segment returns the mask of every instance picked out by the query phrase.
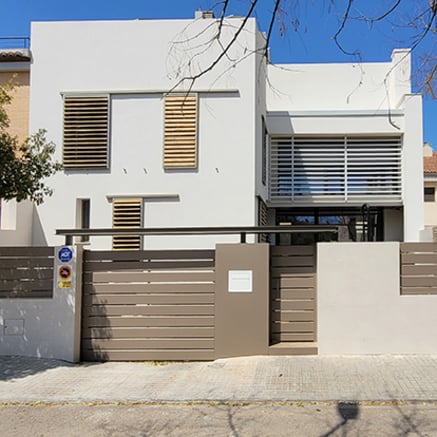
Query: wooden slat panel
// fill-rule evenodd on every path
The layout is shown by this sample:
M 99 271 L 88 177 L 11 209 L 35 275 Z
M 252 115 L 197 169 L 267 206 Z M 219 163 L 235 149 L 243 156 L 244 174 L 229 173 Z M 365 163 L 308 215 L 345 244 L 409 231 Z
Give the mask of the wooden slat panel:
M 411 276 L 434 275 L 437 275 L 437 266 L 435 265 L 401 265 L 401 274 L 406 276 L 410 275 Z
M 210 282 L 214 281 L 215 277 L 214 273 L 208 272 L 170 272 L 166 273 L 156 272 L 96 272 L 91 274 L 87 273 L 85 275 L 85 281 L 90 283 L 89 275 L 92 275 L 92 283 L 117 282 L 119 283 L 124 282 L 128 283 L 135 282 Z
M 306 287 L 310 288 L 315 287 L 315 276 L 299 277 L 295 276 L 297 277 L 282 277 L 278 280 L 281 288 L 299 288 Z
M 404 287 L 437 287 L 437 276 L 431 277 L 433 276 L 412 277 L 408 277 L 402 276 L 401 279 L 401 286 Z
M 48 279 L 44 280 L 38 280 L 38 279 L 30 281 L 9 281 L 0 279 L 0 290 L 21 290 L 25 291 L 40 290 L 49 290 L 53 288 L 53 281 Z
M 82 353 L 82 360 L 99 361 L 132 361 L 161 360 L 166 361 L 170 360 L 175 361 L 195 361 L 210 360 L 214 359 L 214 349 L 209 350 L 174 350 L 134 351 L 101 351 L 97 350 L 91 351 L 84 350 Z
M 401 253 L 418 252 L 437 252 L 437 243 L 434 243 L 431 242 L 427 243 L 400 243 L 400 247 Z
M 112 338 L 116 339 L 127 338 L 188 338 L 192 337 L 197 338 L 214 338 L 214 327 L 135 327 L 129 328 L 123 327 L 119 328 L 115 327 L 94 327 L 83 329 L 82 335 L 84 339 L 91 338 Z
M 54 247 L 0 247 L 0 258 L 11 258 L 16 257 L 25 258 L 29 258 L 31 259 L 37 257 L 54 257 Z
M 316 341 L 316 265 L 315 246 L 277 246 L 271 248 L 271 301 L 270 305 L 271 337 L 271 342 L 311 342 Z
M 35 299 L 44 298 L 44 299 L 53 297 L 53 289 L 41 290 L 17 290 L 19 289 L 11 291 L 3 291 L 5 290 L 0 291 L 0 299 Z
M 139 315 L 158 315 L 167 316 L 190 315 L 214 315 L 214 305 L 203 305 L 147 305 L 143 306 L 125 305 L 95 305 L 89 308 L 88 315 L 105 316 L 118 315 L 122 316 Z
M 315 264 L 315 260 L 314 256 L 291 256 L 287 257 L 272 257 L 272 268 L 277 267 L 288 266 L 292 267 L 299 266 L 309 266 L 313 267 Z
M 315 255 L 315 250 L 314 246 L 310 245 L 303 245 L 299 246 L 297 245 L 295 246 L 272 246 L 271 251 L 272 259 L 276 256 L 293 255 Z
M 300 321 L 294 322 L 287 320 L 279 319 L 275 319 L 275 321 L 278 321 L 287 322 L 286 325 L 282 323 L 277 325 L 279 329 L 280 327 L 280 332 L 287 332 L 291 333 L 296 332 L 310 332 L 314 331 L 315 327 L 315 322 L 310 322 Z
M 315 336 L 313 332 L 307 333 L 288 333 L 282 332 L 280 333 L 272 333 L 272 339 L 273 341 L 282 342 L 308 342 L 315 341 Z
M 84 349 L 91 349 L 93 348 L 106 350 L 111 349 L 121 350 L 124 349 L 141 349 L 145 350 L 152 349 L 156 350 L 181 349 L 210 349 L 214 348 L 214 339 L 204 338 L 191 338 L 187 339 L 181 338 L 174 339 L 170 338 L 164 338 L 152 339 L 148 338 L 136 339 L 126 339 L 118 338 L 116 339 L 83 339 L 83 345 Z
M 182 97 L 174 95 L 166 95 L 165 100 L 164 142 L 164 168 L 197 168 L 197 130 L 198 106 L 197 95 L 186 95 Z
M 3 280 L 15 280 L 19 281 L 28 280 L 41 279 L 41 280 L 45 279 L 49 279 L 53 278 L 54 273 L 53 272 L 53 268 L 27 268 L 23 269 L 4 269 L 0 270 L 0 278 Z
M 142 199 L 137 199 L 128 198 L 124 199 L 113 199 L 113 228 L 116 229 L 140 228 L 142 223 Z M 112 238 L 112 246 L 113 250 L 137 250 L 141 249 L 141 235 L 114 235 Z
M 419 254 L 415 253 L 413 254 L 410 253 L 406 254 L 402 254 L 401 256 L 401 260 L 402 264 L 433 264 L 437 266 L 437 253 L 435 254 Z
M 65 168 L 107 168 L 109 163 L 108 154 L 109 122 L 109 96 L 103 96 L 84 97 L 76 96 L 65 96 L 64 99 L 63 164 Z
M 209 259 L 215 259 L 215 250 L 195 250 L 174 250 L 170 251 L 166 250 L 162 250 L 144 251 L 145 250 L 127 252 L 101 251 L 84 251 L 84 258 L 85 262 L 90 261 L 99 261 L 103 260 L 116 261 L 122 261 L 131 260 L 135 261 L 140 260 L 158 259 L 163 260 L 178 260 L 187 259 L 194 260 L 198 259 L 201 260 L 206 258 Z
M 157 261 L 143 260 L 141 261 L 123 261 L 108 263 L 110 262 L 88 262 L 85 267 L 87 272 L 107 271 L 130 270 L 154 270 L 158 269 L 163 270 L 210 270 L 214 265 L 214 261 L 210 260 L 189 260 L 161 262 Z
M 401 294 L 404 295 L 437 295 L 437 287 L 401 287 Z
M 297 288 L 295 289 L 283 289 L 273 290 L 271 295 L 273 300 L 277 300 L 304 299 L 316 299 L 316 293 L 314 288 L 303 289 Z
M 271 314 L 271 321 L 274 322 L 293 322 L 294 320 L 295 314 L 294 312 L 278 311 L 272 311 Z M 308 311 L 308 313 L 311 312 L 315 318 L 315 312 L 313 311 Z M 312 319 L 315 320 L 315 319 L 316 318 Z
M 37 268 L 45 267 L 53 269 L 54 259 L 46 257 L 44 258 L 22 258 L 4 259 L 0 259 L 0 277 L 2 277 L 2 270 L 6 269 L 29 268 L 34 268 L 39 267 Z
M 191 295 L 176 293 L 178 294 L 164 295 L 163 294 L 157 295 L 153 294 L 145 295 L 101 295 L 103 294 L 95 295 L 86 295 L 83 302 L 84 306 L 99 305 L 105 305 L 154 304 L 160 305 L 165 304 L 214 304 L 214 294 L 201 294 Z
M 86 293 L 106 294 L 109 293 L 153 293 L 181 292 L 188 293 L 213 293 L 215 287 L 213 283 L 154 283 L 132 284 L 107 283 L 93 284 L 87 283 L 84 288 Z
M 273 301 L 271 305 L 272 310 L 274 311 L 278 310 L 282 311 L 303 310 L 315 310 L 315 300 L 282 300 L 280 301 Z
M 208 326 L 210 327 L 214 325 L 214 316 L 169 316 L 165 317 L 155 316 L 133 317 L 117 317 L 113 316 L 109 317 L 103 316 L 90 316 L 88 313 L 84 314 L 83 325 L 85 327 L 182 327 L 189 327 Z
M 276 267 L 272 268 L 271 275 L 272 278 L 277 278 L 287 276 L 292 276 L 296 274 L 308 274 L 315 273 L 316 269 L 315 265 L 311 266 L 307 266 L 287 267 Z

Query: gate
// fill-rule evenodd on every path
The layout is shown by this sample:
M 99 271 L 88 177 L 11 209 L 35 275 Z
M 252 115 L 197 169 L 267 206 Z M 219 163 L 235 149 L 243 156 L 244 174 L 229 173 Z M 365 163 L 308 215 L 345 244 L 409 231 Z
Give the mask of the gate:
M 84 293 L 83 298 L 81 358 L 88 361 L 127 360 L 207 360 L 214 359 L 214 275 L 215 251 L 183 250 L 179 251 L 130 251 L 126 252 L 114 251 L 84 251 Z
M 316 246 L 310 245 L 306 246 L 271 246 L 271 295 L 271 321 L 270 338 L 271 344 L 286 342 L 316 342 Z

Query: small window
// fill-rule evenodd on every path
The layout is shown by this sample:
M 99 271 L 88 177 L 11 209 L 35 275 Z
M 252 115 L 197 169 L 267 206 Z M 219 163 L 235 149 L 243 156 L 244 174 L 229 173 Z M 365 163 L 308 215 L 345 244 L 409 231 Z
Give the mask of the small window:
M 198 99 L 196 95 L 168 95 L 165 99 L 164 144 L 164 169 L 190 168 L 197 168 L 198 163 L 197 142 Z
M 266 186 L 267 172 L 267 146 L 268 134 L 264 117 L 262 117 L 262 159 L 262 184 Z
M 76 222 L 79 229 L 90 229 L 90 199 L 78 199 L 76 208 Z M 88 242 L 90 238 L 88 234 L 80 237 L 80 242 Z
M 108 168 L 109 158 L 108 144 L 109 140 L 109 96 L 77 97 L 66 96 L 64 99 L 64 119 L 63 142 L 63 164 L 65 169 L 91 169 Z
M 427 202 L 434 202 L 435 200 L 435 187 L 425 187 L 424 190 L 424 201 Z
M 140 228 L 142 224 L 142 199 L 114 199 L 113 204 L 113 228 L 116 229 Z M 141 236 L 133 234 L 124 234 L 120 235 L 113 235 L 113 250 L 140 250 L 142 245 L 141 242 Z

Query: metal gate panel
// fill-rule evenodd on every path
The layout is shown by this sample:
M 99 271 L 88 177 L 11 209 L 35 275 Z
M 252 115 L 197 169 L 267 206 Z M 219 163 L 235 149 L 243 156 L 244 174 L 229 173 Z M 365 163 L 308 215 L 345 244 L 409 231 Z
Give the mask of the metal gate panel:
M 104 251 L 98 252 L 84 251 L 84 283 L 82 337 L 82 359 L 91 361 L 162 360 L 208 360 L 214 358 L 214 329 L 215 255 L 214 251 L 189 250 L 191 251 L 134 251 L 124 252 Z

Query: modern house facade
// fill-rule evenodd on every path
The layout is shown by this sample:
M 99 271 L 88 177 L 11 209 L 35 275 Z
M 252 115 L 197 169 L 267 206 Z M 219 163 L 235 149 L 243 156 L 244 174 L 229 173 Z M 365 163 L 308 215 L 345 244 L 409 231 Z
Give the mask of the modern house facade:
M 244 226 L 294 224 L 343 224 L 348 230 L 346 239 L 353 241 L 420 241 L 423 228 L 423 186 L 421 97 L 411 93 L 409 50 L 395 50 L 389 63 L 277 65 L 265 62 L 264 35 L 258 31 L 255 19 L 249 19 L 226 55 L 222 54 L 242 22 L 242 17 L 226 18 L 220 34 L 221 44 L 217 42 L 218 20 L 200 15 L 194 20 L 155 20 L 33 23 L 31 41 L 32 60 L 30 102 L 30 130 L 44 128 L 57 147 L 56 158 L 64 163 L 64 170 L 47 181 L 55 193 L 35 210 L 32 242 L 36 245 L 62 245 L 63 238 L 55 235 L 55 229 L 67 228 Z M 216 242 L 233 242 L 232 238 L 132 237 L 91 237 L 92 249 L 136 249 L 143 248 L 213 247 Z M 324 237 L 290 236 L 276 237 L 273 242 L 282 244 L 322 242 Z

